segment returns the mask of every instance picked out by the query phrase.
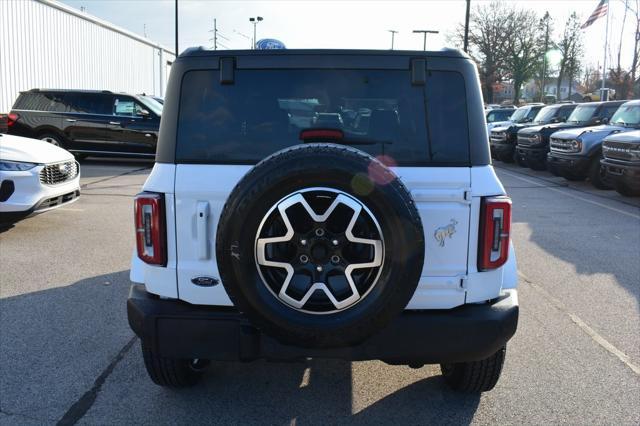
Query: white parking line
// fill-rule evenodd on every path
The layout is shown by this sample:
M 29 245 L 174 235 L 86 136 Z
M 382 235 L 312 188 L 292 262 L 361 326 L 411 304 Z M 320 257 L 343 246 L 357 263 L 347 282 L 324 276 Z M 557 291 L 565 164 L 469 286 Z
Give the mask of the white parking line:
M 499 171 L 507 175 L 531 184 L 542 187 L 585 202 L 617 212 L 640 220 L 640 215 L 636 214 L 623 210 L 615 208 L 605 204 L 582 197 L 569 192 L 561 190 L 557 188 L 551 187 L 545 185 L 530 179 L 524 178 L 515 174 L 509 172 L 503 169 Z
M 583 331 L 590 336 L 593 341 L 623 362 L 633 373 L 640 376 L 640 366 L 634 365 L 629 356 L 609 342 L 575 314 L 571 313 L 565 305 L 543 288 L 534 283 L 521 272 L 519 270 L 518 273 L 525 282 L 537 291 L 559 310 L 564 313 Z

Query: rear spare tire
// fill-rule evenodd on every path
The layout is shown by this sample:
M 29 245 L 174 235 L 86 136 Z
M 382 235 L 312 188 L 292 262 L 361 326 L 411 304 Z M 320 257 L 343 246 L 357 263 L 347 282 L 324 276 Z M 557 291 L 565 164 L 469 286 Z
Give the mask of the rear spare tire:
M 255 326 L 284 343 L 310 347 L 326 347 L 347 346 L 360 342 L 383 327 L 404 309 L 415 291 L 424 262 L 424 235 L 420 217 L 408 191 L 395 174 L 378 160 L 355 148 L 330 144 L 311 144 L 295 146 L 273 154 L 255 166 L 233 189 L 222 212 L 217 231 L 216 252 L 219 270 L 225 289 L 237 308 L 244 313 Z

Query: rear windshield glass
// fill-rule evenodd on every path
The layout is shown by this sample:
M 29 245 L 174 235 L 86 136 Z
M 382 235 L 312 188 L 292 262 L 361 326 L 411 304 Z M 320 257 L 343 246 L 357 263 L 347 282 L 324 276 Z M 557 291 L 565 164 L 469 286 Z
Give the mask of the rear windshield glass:
M 316 128 L 341 130 L 343 136 L 342 143 L 353 145 L 375 156 L 384 155 L 397 165 L 422 165 L 436 163 L 469 163 L 469 149 L 465 89 L 462 76 L 454 72 L 428 72 L 426 86 L 412 86 L 408 70 L 290 70 L 235 70 L 235 83 L 227 85 L 219 84 L 219 70 L 192 71 L 185 74 L 182 84 L 176 154 L 177 162 L 232 164 L 254 164 L 276 151 L 302 142 L 300 136 L 303 130 Z

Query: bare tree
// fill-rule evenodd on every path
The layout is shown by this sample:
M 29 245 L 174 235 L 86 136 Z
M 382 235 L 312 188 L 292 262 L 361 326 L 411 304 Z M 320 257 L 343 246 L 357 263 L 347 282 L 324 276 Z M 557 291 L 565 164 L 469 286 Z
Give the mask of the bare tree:
M 558 100 L 561 100 L 560 92 L 562 80 L 566 76 L 571 63 L 578 63 L 578 59 L 575 55 L 581 54 L 582 48 L 580 47 L 582 44 L 582 33 L 580 30 L 581 23 L 576 13 L 574 11 L 567 20 L 563 34 L 560 40 L 557 44 L 557 47 L 561 54 L 561 62 L 560 60 L 556 89 Z
M 540 33 L 539 18 L 532 10 L 519 10 L 512 13 L 512 17 L 509 22 L 510 28 L 508 32 L 512 36 L 506 41 L 507 47 L 507 56 L 505 62 L 505 66 L 507 74 L 513 81 L 514 91 L 514 104 L 519 103 L 522 84 L 536 75 L 536 71 L 540 69 L 541 56 L 542 50 L 539 42 L 541 37 Z
M 633 56 L 631 68 L 630 72 L 631 76 L 631 84 L 632 88 L 631 91 L 633 96 L 640 96 L 640 93 L 636 93 L 635 90 L 637 86 L 636 74 L 637 74 L 639 66 L 640 46 L 640 0 L 633 1 L 629 1 L 625 2 L 625 5 L 628 10 L 631 10 L 635 17 L 636 26 L 635 31 L 635 39 Z
M 507 42 L 512 36 L 513 27 L 510 22 L 515 12 L 514 8 L 501 1 L 493 1 L 490 3 L 475 7 L 470 15 L 469 34 L 469 54 L 477 64 L 482 85 L 485 102 L 493 102 L 493 84 L 503 79 L 508 55 Z M 450 39 L 455 39 L 458 44 L 462 44 L 464 28 L 461 24 Z
M 542 101 L 544 97 L 544 88 L 550 73 L 550 65 L 547 60 L 546 53 L 553 48 L 554 44 L 551 38 L 553 31 L 553 20 L 548 10 L 538 24 L 538 31 L 540 35 L 539 44 L 541 55 L 541 59 L 539 62 L 539 71 L 537 74 L 537 79 L 536 83 L 540 91 L 540 101 Z

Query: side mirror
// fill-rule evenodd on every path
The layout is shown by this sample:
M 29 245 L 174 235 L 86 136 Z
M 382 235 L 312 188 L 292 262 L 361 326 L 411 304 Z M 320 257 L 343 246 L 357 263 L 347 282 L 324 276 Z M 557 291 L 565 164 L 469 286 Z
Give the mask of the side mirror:
M 603 124 L 607 124 L 609 122 L 609 118 L 607 117 L 605 117 L 600 120 L 599 121 Z
M 148 118 L 150 116 L 150 112 L 148 110 L 144 109 L 140 110 L 137 114 L 145 118 Z

